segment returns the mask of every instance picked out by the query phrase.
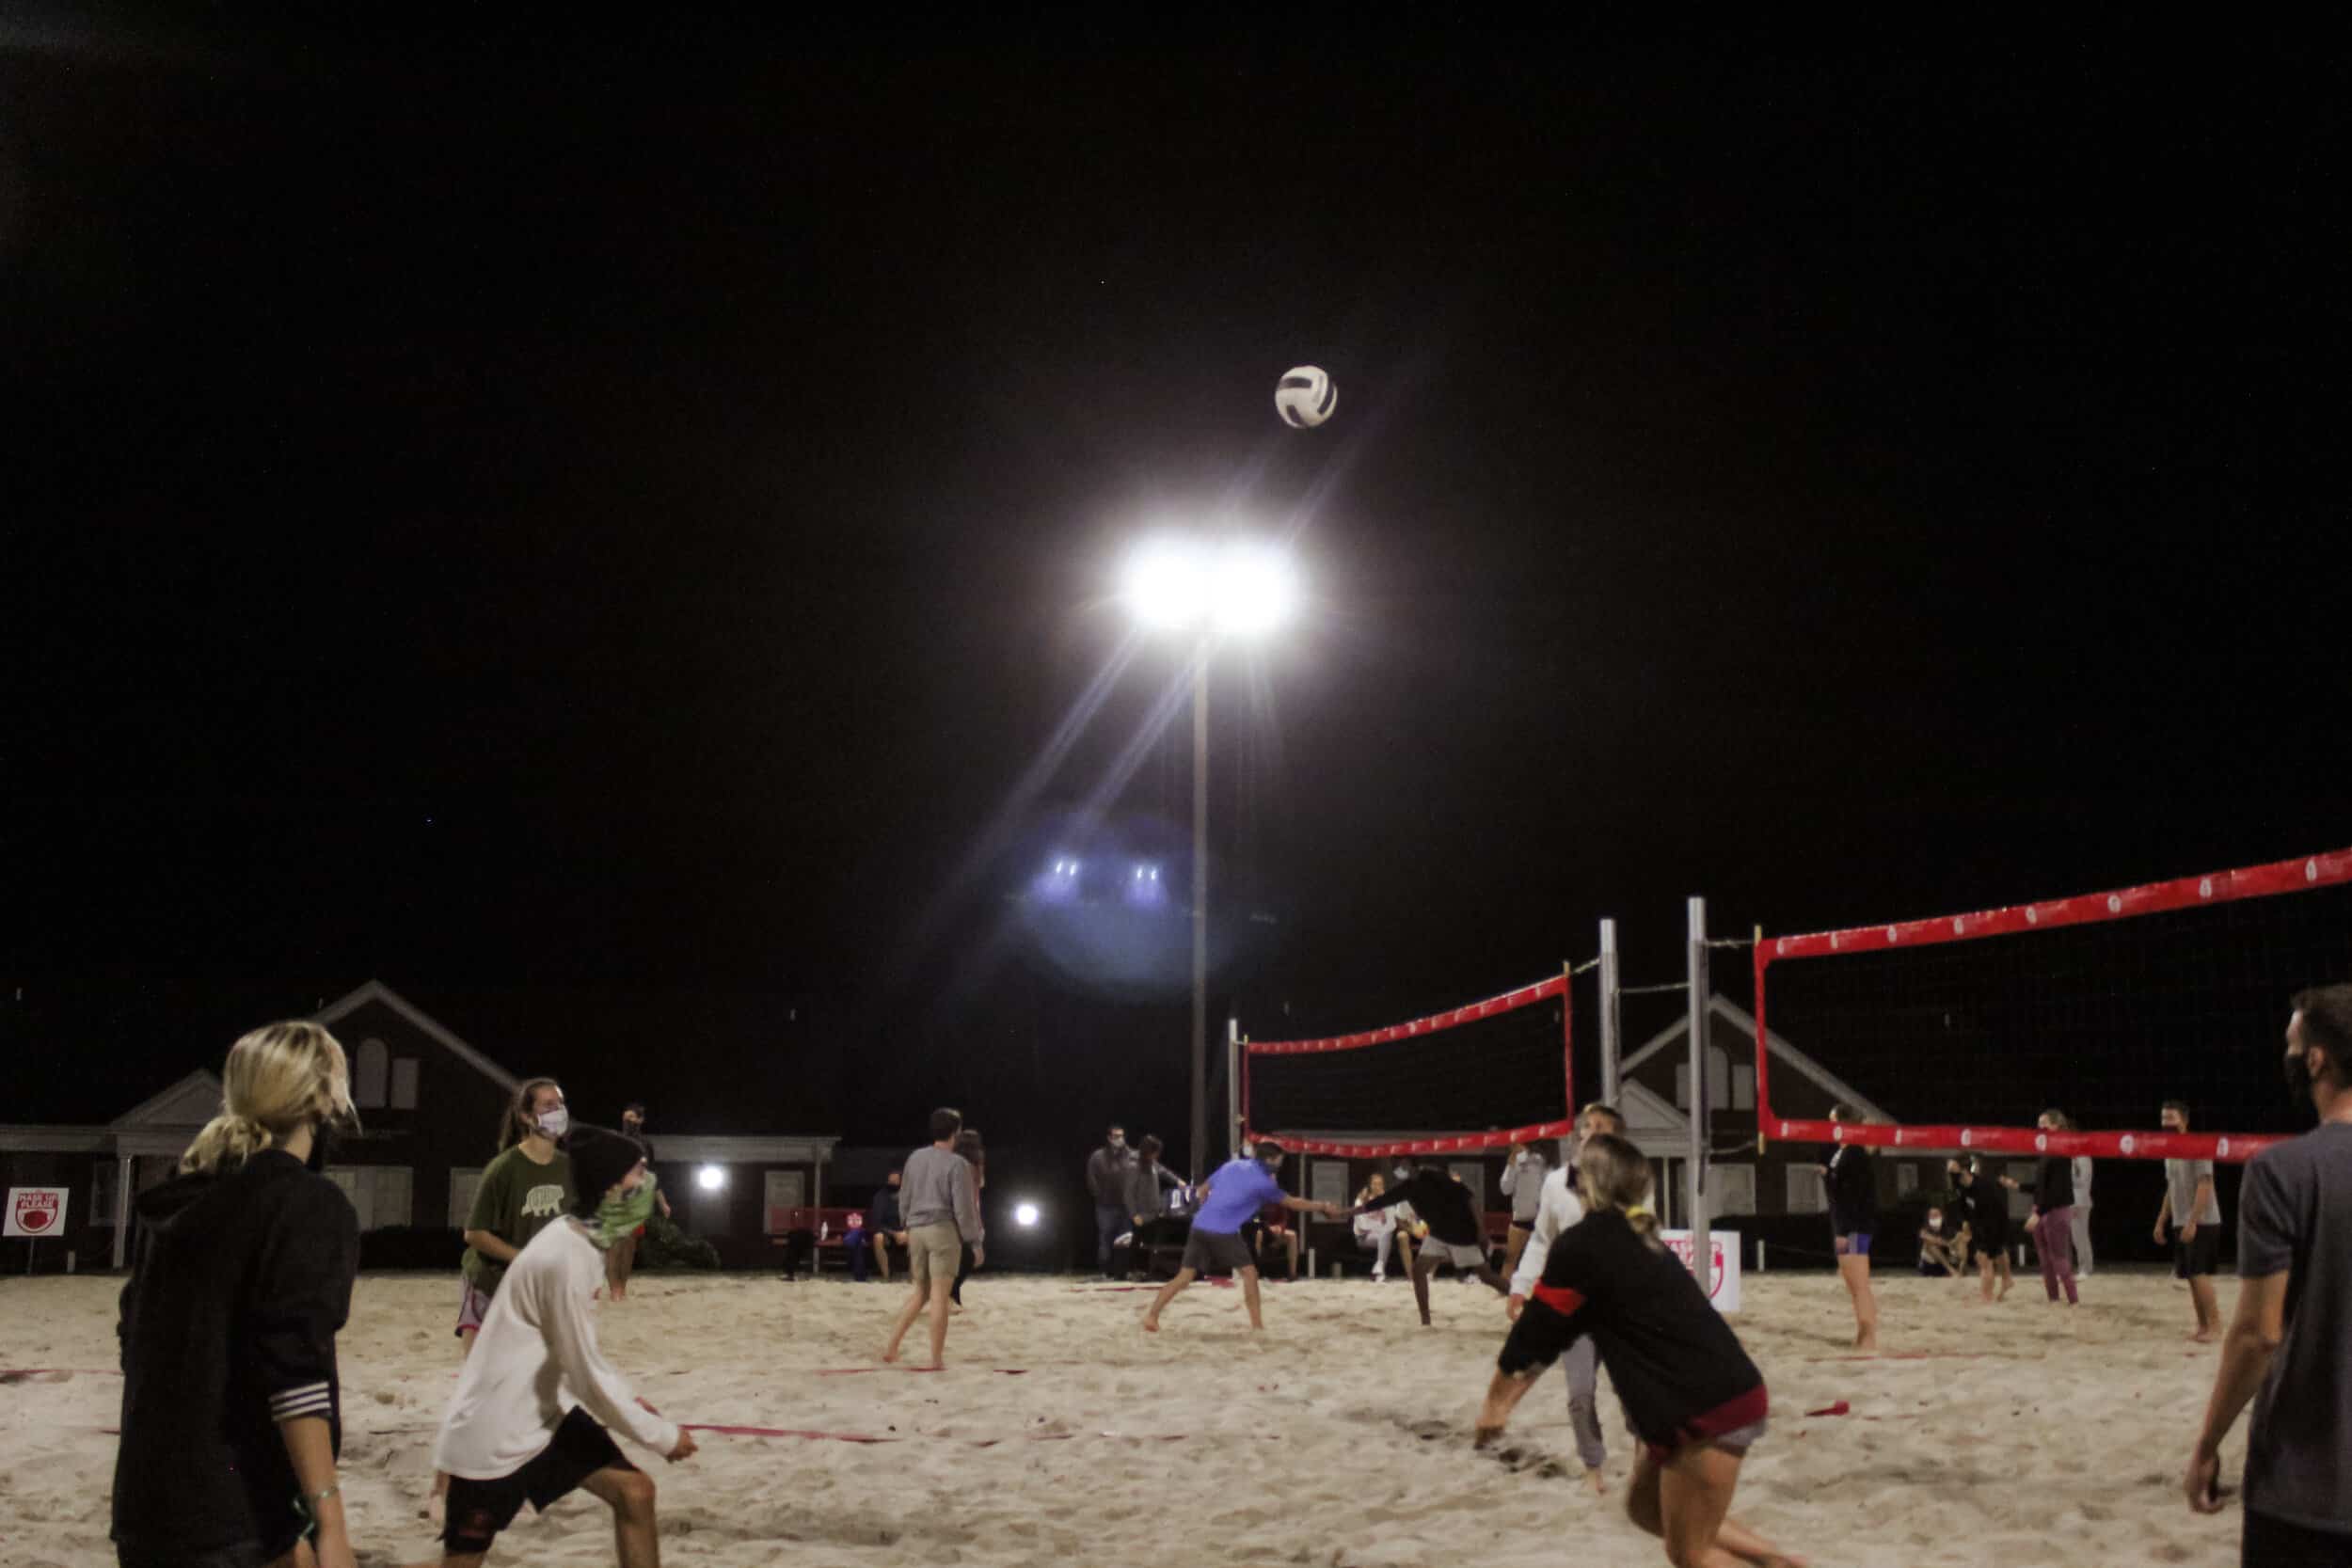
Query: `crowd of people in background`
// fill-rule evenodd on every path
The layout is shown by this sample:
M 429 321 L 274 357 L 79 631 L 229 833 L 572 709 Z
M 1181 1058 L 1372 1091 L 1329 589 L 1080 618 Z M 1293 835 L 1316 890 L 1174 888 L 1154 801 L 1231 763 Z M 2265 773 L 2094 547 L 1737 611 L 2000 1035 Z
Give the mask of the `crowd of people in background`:
M 296 1021 L 248 1033 L 228 1053 L 222 1110 L 186 1149 L 177 1178 L 137 1197 L 137 1246 L 121 1302 L 123 1390 L 112 1531 L 124 1568 L 242 1564 L 356 1568 L 339 1473 L 342 1402 L 335 1342 L 349 1315 L 359 1250 L 354 1207 L 323 1172 L 331 1137 L 356 1125 L 344 1052 L 324 1027 Z M 1728 1513 L 1743 1457 L 1767 1429 L 1764 1379 L 1691 1273 L 1660 1241 L 1648 1164 L 1610 1106 L 1581 1112 L 1576 1150 L 1555 1168 L 1514 1149 L 1508 1284 L 1492 1270 L 1469 1189 L 1436 1162 L 1406 1162 L 1393 1186 L 1375 1175 L 1349 1207 L 1284 1193 L 1279 1145 L 1262 1139 L 1201 1185 L 1181 1266 L 1142 1316 L 1147 1332 L 1203 1271 L 1237 1274 L 1252 1327 L 1263 1327 L 1256 1261 L 1241 1231 L 1269 1210 L 1350 1221 L 1382 1270 L 1391 1241 L 1406 1259 L 1425 1324 L 1428 1273 L 1450 1261 L 1503 1292 L 1508 1333 L 1479 1410 L 1476 1443 L 1494 1445 L 1534 1378 L 1564 1357 L 1575 1445 L 1596 1486 L 1606 1452 L 1594 1369 L 1606 1366 L 1638 1447 L 1626 1508 L 1680 1562 L 1784 1560 Z M 433 1445 L 443 1499 L 444 1568 L 473 1568 L 520 1510 L 583 1490 L 610 1507 L 623 1568 L 659 1564 L 656 1487 L 613 1434 L 675 1463 L 695 1453 L 693 1434 L 638 1398 L 598 1348 L 591 1305 L 628 1278 L 615 1254 L 662 1206 L 641 1137 L 571 1123 L 559 1083 L 535 1077 L 517 1086 L 468 1218 L 456 1326 L 462 1370 Z M 2183 1481 L 2192 1509 L 2219 1509 L 2219 1446 L 2250 1405 L 2242 1560 L 2265 1565 L 2352 1561 L 2352 1402 L 2342 1394 L 2342 1328 L 2352 1301 L 2352 984 L 2298 993 L 2286 1026 L 2284 1067 L 2291 1094 L 2318 1112 L 2317 1129 L 2263 1150 L 2247 1166 L 2239 1205 L 2239 1297 L 2225 1332 L 2212 1287 L 2222 1221 L 2210 1160 L 2169 1160 L 2154 1232 L 2192 1296 L 2197 1341 L 2221 1340 L 2221 1360 Z M 894 1362 L 915 1321 L 929 1313 L 930 1365 L 941 1365 L 959 1278 L 985 1261 L 983 1148 L 957 1111 L 944 1108 L 871 1210 L 873 1259 L 887 1276 L 890 1244 L 905 1247 L 911 1289 L 882 1354 Z M 2049 1155 L 2026 1183 L 1954 1160 L 1952 1212 L 1932 1208 L 1920 1237 L 1924 1263 L 1961 1279 L 1976 1261 L 1985 1301 L 2007 1293 L 2008 1192 L 2026 1191 L 2048 1299 L 2078 1302 L 2073 1223 L 2088 1187 L 2069 1156 Z M 1841 1141 L 1826 1163 L 1837 1254 L 1863 1339 L 1877 1328 L 1867 1267 L 1876 1217 L 1867 1151 Z M 1120 1232 L 1100 1215 L 1100 1257 L 1147 1221 L 1171 1178 L 1147 1138 L 1131 1157 L 1116 1127 L 1088 1171 L 1095 1196 L 1116 1196 Z M 2175 1100 L 2161 1108 L 2166 1131 L 2186 1132 L 2190 1108 Z M 2039 1119 L 2053 1133 L 2072 1125 L 2054 1108 Z

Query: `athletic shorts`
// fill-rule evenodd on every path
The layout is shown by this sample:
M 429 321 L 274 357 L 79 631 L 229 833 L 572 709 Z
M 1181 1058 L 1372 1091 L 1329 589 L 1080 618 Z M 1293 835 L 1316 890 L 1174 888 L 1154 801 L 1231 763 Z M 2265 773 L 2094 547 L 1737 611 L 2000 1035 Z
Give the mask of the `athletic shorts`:
M 1483 1246 L 1449 1243 L 1433 1236 L 1421 1243 L 1420 1256 L 1450 1263 L 1458 1269 L 1472 1271 L 1488 1266 L 1488 1254 Z
M 470 1278 L 461 1275 L 461 1299 L 455 1332 L 461 1338 L 468 1330 L 478 1331 L 491 1305 L 492 1297 L 479 1290 Z
M 959 1227 L 953 1222 L 936 1222 L 913 1228 L 909 1233 L 909 1264 L 911 1282 L 917 1291 L 925 1288 L 933 1280 L 951 1281 L 958 1275 L 962 1242 Z
M 1868 1258 L 1871 1249 L 1872 1232 L 1856 1231 L 1836 1236 L 1834 1240 L 1835 1254 L 1841 1258 L 1851 1256 Z
M 2217 1274 L 2219 1246 L 2219 1224 L 2200 1224 L 2196 1236 L 2185 1242 L 2176 1240 L 2173 1245 L 2174 1273 L 2176 1277 L 2185 1280 Z
M 542 1513 L 553 1502 L 577 1489 L 588 1477 L 604 1468 L 635 1469 L 603 1428 L 582 1408 L 575 1406 L 560 1424 L 550 1444 L 517 1471 L 487 1481 L 452 1475 L 447 1495 L 443 1541 L 450 1555 L 486 1553 L 495 1536 L 511 1523 L 526 1499 Z
M 253 1540 L 220 1547 L 187 1550 L 150 1550 L 146 1545 L 117 1543 L 117 1568 L 262 1568 L 292 1550 L 294 1542 L 273 1550 Z
M 1760 1383 L 1744 1394 L 1679 1424 L 1670 1443 L 1645 1442 L 1645 1446 L 1653 1462 L 1663 1465 L 1679 1449 L 1698 1442 L 1710 1442 L 1737 1455 L 1742 1455 L 1766 1433 L 1769 1398 L 1766 1386 Z
M 1198 1274 L 1237 1273 L 1243 1269 L 1255 1267 L 1255 1258 L 1248 1244 L 1239 1234 L 1208 1232 L 1196 1226 L 1190 1232 L 1181 1261 L 1181 1267 Z
M 2311 1528 L 2248 1508 L 2243 1511 L 2241 1563 L 2269 1568 L 2352 1568 L 2352 1535 Z

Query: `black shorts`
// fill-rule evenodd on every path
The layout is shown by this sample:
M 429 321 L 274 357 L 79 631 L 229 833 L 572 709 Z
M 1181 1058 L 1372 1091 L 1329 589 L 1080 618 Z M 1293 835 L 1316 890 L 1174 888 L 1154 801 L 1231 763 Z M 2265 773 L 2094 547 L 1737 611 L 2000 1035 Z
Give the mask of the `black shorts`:
M 1191 1230 L 1180 1265 L 1198 1274 L 1236 1273 L 1243 1269 L 1255 1267 L 1255 1256 L 1238 1233 L 1211 1233 L 1196 1227 Z
M 2219 1247 L 2219 1227 L 2217 1224 L 2200 1224 L 2196 1236 L 2186 1241 L 2176 1240 L 2173 1245 L 2174 1273 L 2176 1277 L 2184 1280 L 2214 1275 L 2217 1271 Z
M 510 1524 L 526 1499 L 539 1512 L 578 1488 L 585 1479 L 604 1468 L 635 1469 L 608 1433 L 583 1408 L 575 1406 L 559 1426 L 550 1444 L 517 1471 L 488 1481 L 452 1476 L 448 1488 L 443 1541 L 450 1555 L 485 1553 L 496 1535 Z
M 2270 1516 L 2250 1508 L 2244 1510 L 2241 1564 L 2265 1568 L 2352 1568 L 2352 1535 L 2318 1530 Z M 2201 1237 L 2207 1232 L 2201 1226 Z

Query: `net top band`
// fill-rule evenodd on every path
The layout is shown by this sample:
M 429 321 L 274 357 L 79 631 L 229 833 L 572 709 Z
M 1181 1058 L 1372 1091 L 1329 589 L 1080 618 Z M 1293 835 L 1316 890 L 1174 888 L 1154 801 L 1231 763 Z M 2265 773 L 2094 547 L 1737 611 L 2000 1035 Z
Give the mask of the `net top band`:
M 1938 944 L 2025 931 L 2128 918 L 2191 907 L 2281 894 L 2352 881 L 2352 849 L 2344 849 L 2267 864 L 1972 913 L 1766 939 L 1756 945 L 1757 968 L 1777 960 Z
M 1494 997 L 1412 1021 L 1356 1034 L 1317 1038 L 1282 1041 L 1244 1041 L 1243 1048 L 1248 1053 L 1263 1055 L 1291 1054 L 1354 1050 L 1423 1036 L 1521 1008 L 1565 993 L 1568 978 L 1564 973 Z

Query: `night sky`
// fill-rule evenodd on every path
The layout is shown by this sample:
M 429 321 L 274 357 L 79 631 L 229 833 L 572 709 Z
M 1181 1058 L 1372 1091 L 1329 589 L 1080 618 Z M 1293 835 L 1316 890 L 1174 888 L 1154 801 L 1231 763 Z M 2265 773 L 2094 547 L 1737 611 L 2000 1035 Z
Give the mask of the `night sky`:
M 1718 930 L 1804 930 L 2052 896 L 2340 847 L 2346 843 L 2344 56 L 2308 40 L 1618 35 L 1343 15 L 1221 37 L 1063 30 L 659 26 L 571 40 L 75 22 L 0 20 L 0 650 L 6 875 L 0 1027 L 20 1120 L 109 1116 L 222 1051 L 238 1031 L 380 977 L 517 1070 L 559 1073 L 585 1114 L 633 1090 L 669 1125 L 914 1142 L 919 1111 L 946 1098 L 1008 1146 L 1081 1151 L 1108 1115 L 1182 1138 L 1187 928 L 1180 911 L 1042 915 L 1013 899 L 1056 852 L 1181 866 L 1189 828 L 1189 722 L 1150 728 L 1182 657 L 1132 636 L 1112 594 L 1125 547 L 1168 521 L 1294 534 L 1311 612 L 1274 645 L 1216 665 L 1212 815 L 1221 948 L 1216 1004 L 1260 1036 L 1375 1023 L 1553 973 L 1617 915 L 1634 979 L 1677 977 L 1683 897 L 1708 894 Z M 1274 381 L 1297 362 L 1333 372 L 1338 417 L 1311 434 L 1277 421 Z M 1116 663 L 1057 768 L 1038 760 Z

